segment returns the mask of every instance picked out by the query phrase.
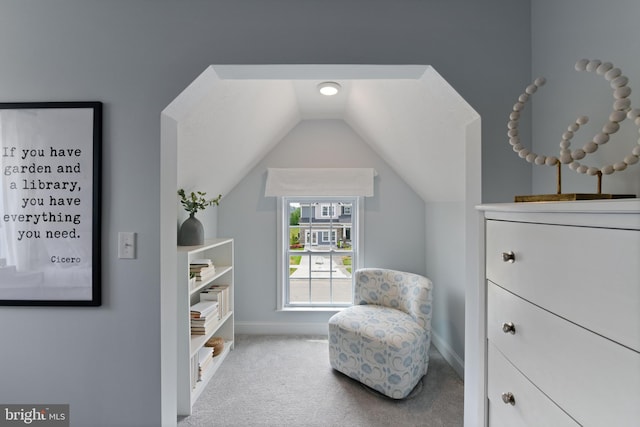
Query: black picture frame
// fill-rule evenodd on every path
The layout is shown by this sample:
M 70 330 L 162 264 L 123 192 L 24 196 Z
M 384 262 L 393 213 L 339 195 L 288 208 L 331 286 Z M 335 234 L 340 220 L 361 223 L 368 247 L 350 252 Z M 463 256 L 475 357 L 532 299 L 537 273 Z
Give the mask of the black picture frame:
M 101 163 L 103 104 L 96 101 L 77 102 L 0 102 L 0 306 L 98 306 L 102 305 L 101 272 Z

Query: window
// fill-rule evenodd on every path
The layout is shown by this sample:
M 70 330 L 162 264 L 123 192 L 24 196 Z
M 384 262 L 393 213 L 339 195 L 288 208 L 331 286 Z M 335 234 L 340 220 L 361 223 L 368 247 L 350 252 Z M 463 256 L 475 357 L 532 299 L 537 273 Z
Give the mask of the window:
M 329 308 L 347 306 L 353 302 L 353 272 L 356 268 L 358 256 L 358 227 L 361 222 L 358 217 L 360 197 L 283 197 L 281 206 L 280 265 L 281 277 L 280 308 L 285 309 L 316 308 Z
M 324 217 L 332 217 L 334 214 L 334 207 L 331 205 L 324 205 L 322 206 L 321 207 L 322 212 L 321 216 Z

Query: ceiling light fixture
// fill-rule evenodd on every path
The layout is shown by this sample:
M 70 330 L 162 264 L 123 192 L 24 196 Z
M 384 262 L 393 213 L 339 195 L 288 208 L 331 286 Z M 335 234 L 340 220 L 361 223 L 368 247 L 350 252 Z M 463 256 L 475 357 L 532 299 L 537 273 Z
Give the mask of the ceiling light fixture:
M 318 85 L 318 88 L 321 94 L 327 96 L 331 96 L 336 95 L 339 91 L 341 87 L 339 83 L 333 82 L 323 82 Z

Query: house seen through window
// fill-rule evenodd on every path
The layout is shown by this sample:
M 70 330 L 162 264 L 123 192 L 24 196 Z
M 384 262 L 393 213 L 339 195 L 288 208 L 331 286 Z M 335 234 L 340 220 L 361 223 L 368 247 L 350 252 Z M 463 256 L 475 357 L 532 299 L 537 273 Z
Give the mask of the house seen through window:
M 283 291 L 285 307 L 334 307 L 347 306 L 352 303 L 353 275 L 357 258 L 357 217 L 358 197 L 338 197 L 334 198 L 322 197 L 284 197 L 282 214 L 287 216 L 282 238 L 285 249 Z

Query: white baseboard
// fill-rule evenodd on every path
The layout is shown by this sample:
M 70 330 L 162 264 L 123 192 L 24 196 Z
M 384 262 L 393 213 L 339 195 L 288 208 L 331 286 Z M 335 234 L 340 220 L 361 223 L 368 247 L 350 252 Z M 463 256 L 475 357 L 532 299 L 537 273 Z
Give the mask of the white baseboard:
M 449 364 L 454 370 L 461 379 L 464 379 L 464 362 L 443 339 L 438 335 L 432 331 L 432 343 L 442 355 L 443 357 Z
M 235 333 L 239 334 L 254 335 L 319 335 L 328 336 L 328 322 L 319 322 L 313 323 L 309 322 L 299 323 L 276 323 L 254 322 L 235 322 Z

